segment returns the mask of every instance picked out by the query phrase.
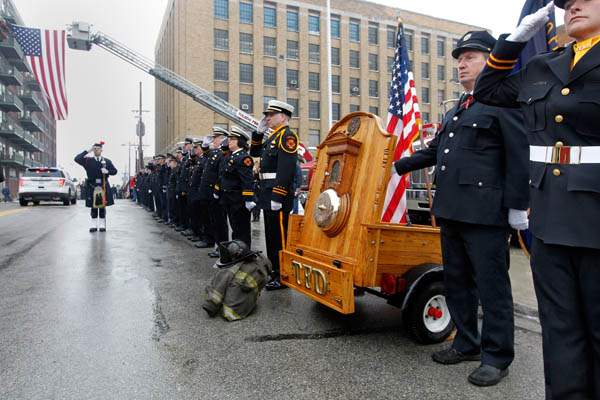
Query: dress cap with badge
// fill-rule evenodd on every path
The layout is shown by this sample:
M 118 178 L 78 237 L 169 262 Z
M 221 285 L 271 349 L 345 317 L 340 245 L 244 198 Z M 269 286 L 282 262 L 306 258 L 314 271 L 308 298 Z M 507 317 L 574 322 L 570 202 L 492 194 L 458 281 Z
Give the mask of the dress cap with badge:
M 568 1 L 566 0 L 555 0 L 554 3 L 555 6 L 559 8 L 564 9 L 565 3 Z
M 226 129 L 219 127 L 216 126 L 212 128 L 212 137 L 224 136 L 228 136 L 229 134 L 229 133 Z
M 452 52 L 453 58 L 457 59 L 463 51 L 470 50 L 476 50 L 489 53 L 491 52 L 496 43 L 496 39 L 487 31 L 469 31 L 459 40 L 456 47 Z
M 266 109 L 263 113 L 265 115 L 273 113 L 282 113 L 290 117 L 292 116 L 295 110 L 294 106 L 281 101 L 275 100 L 270 100 Z
M 193 138 L 187 137 L 184 139 L 184 143 L 187 144 L 193 144 L 193 140 L 194 142 Z

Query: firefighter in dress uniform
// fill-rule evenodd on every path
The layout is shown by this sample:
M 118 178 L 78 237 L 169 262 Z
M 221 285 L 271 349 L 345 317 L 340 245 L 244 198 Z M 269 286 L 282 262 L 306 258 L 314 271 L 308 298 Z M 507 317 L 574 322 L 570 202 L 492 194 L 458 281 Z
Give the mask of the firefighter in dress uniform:
M 220 203 L 224 208 L 232 230 L 232 240 L 241 240 L 251 249 L 251 226 L 250 222 L 251 210 L 257 205 L 254 201 L 254 192 L 253 161 L 247 151 L 249 137 L 241 128 L 234 126 L 230 129 L 229 139 L 230 154 L 223 158 L 224 167 L 214 191 L 220 199 Z
M 108 175 L 116 175 L 117 171 L 112 162 L 112 161 L 102 156 L 103 146 L 104 142 L 100 142 L 94 144 L 90 150 L 85 150 L 76 156 L 74 161 L 86 169 L 87 179 L 85 184 L 86 188 L 86 207 L 91 207 L 91 223 L 90 232 L 94 232 L 98 231 L 102 232 L 106 231 L 106 207 L 114 204 L 114 200 L 108 179 Z M 94 198 L 95 192 L 103 196 L 99 199 Z M 92 156 L 86 157 L 89 153 L 93 153 Z
M 440 132 L 426 148 L 394 163 L 394 171 L 399 174 L 436 165 L 436 195 L 431 209 L 441 226 L 441 238 L 447 305 L 458 332 L 451 346 L 432 355 L 434 362 L 448 365 L 468 361 L 481 360 L 481 365 L 468 376 L 469 383 L 480 386 L 495 385 L 508 374 L 508 368 L 514 357 L 514 328 L 513 305 L 507 259 L 509 228 L 526 229 L 528 201 L 527 180 L 527 153 L 522 114 L 518 111 L 493 107 L 474 101 L 472 91 L 477 77 L 483 69 L 496 40 L 487 31 L 470 31 L 460 39 L 451 55 L 458 60 L 459 79 L 465 91 L 457 105 L 445 115 Z M 479 334 L 477 312 L 480 301 L 484 312 L 482 330 Z
M 206 136 L 202 139 L 201 148 L 202 153 L 198 162 L 201 170 L 200 183 L 197 196 L 198 206 L 196 210 L 198 217 L 199 230 L 201 231 L 201 240 L 194 245 L 198 248 L 212 248 L 214 244 L 213 234 L 210 222 L 210 211 L 209 207 L 212 197 L 212 193 L 202 189 L 202 177 L 204 174 L 209 157 L 211 137 Z
M 174 228 L 177 224 L 177 195 L 176 191 L 178 171 L 178 161 L 176 155 L 171 155 L 169 162 L 169 169 L 167 189 L 168 218 L 169 225 Z
M 600 399 L 600 43 L 600 0 L 556 0 L 555 5 L 565 10 L 564 18 L 567 34 L 576 41 L 555 51 L 537 56 L 516 74 L 510 74 L 524 45 L 540 30 L 544 28 L 553 9 L 553 3 L 526 18 L 510 36 L 501 36 L 488 61 L 487 66 L 476 85 L 475 96 L 479 101 L 497 106 L 521 109 L 525 116 L 526 136 L 529 142 L 531 210 L 530 227 L 532 233 L 531 262 L 542 330 L 547 399 Z
M 281 101 L 271 100 L 264 112 L 265 116 L 258 131 L 254 132 L 252 136 L 250 155 L 254 157 L 260 157 L 259 176 L 259 182 L 260 190 L 258 198 L 258 205 L 263 211 L 267 255 L 273 266 L 272 278 L 265 288 L 268 290 L 275 290 L 287 288 L 280 281 L 279 251 L 285 247 L 289 214 L 293 205 L 293 181 L 297 159 L 297 151 L 299 143 L 298 136 L 289 126 L 289 121 L 294 111 L 294 107 Z M 268 129 L 273 131 L 265 138 L 265 134 Z
M 189 230 L 189 218 L 187 208 L 189 185 L 189 164 L 190 154 L 193 143 L 193 139 L 188 137 L 184 139 L 184 144 L 179 165 L 177 184 L 177 192 L 178 196 L 177 203 L 178 220 L 179 226 L 174 229 L 178 232 L 183 232 Z
M 199 192 L 202 174 L 203 173 L 202 152 L 201 145 L 203 140 L 199 139 L 195 139 L 193 145 L 193 151 L 195 162 L 190 172 L 190 179 L 188 201 L 191 228 L 194 233 L 187 239 L 195 243 L 199 242 L 203 234 L 201 228 L 200 217 L 201 213 L 200 211 L 201 205 L 199 199 Z

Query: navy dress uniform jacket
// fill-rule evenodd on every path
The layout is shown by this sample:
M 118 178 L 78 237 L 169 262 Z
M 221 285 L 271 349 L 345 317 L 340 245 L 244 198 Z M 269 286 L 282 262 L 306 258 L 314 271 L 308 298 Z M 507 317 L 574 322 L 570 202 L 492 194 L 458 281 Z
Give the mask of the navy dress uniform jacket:
M 85 157 L 89 152 L 86 150 L 78 154 L 73 160 L 85 169 L 87 175 L 86 186 L 86 207 L 92 207 L 93 202 L 92 201 L 94 187 L 98 186 L 102 186 L 102 181 L 103 175 L 101 171 L 102 167 L 102 161 L 97 161 L 95 157 Z M 114 205 L 114 200 L 110 184 L 107 176 L 105 176 L 105 183 L 107 206 Z M 111 160 L 103 157 L 99 157 L 106 162 L 105 168 L 109 171 L 109 175 L 117 175 L 117 170 L 114 166 Z
M 512 63 L 518 56 L 525 44 L 509 42 L 502 35 L 493 51 L 491 59 L 477 82 L 475 96 L 478 100 L 495 106 L 521 108 L 524 112 L 527 138 L 531 146 L 556 146 L 558 141 L 564 146 L 600 146 L 600 45 L 595 46 L 571 69 L 573 54 L 572 46 L 532 58 L 525 68 L 514 74 L 510 74 Z M 530 228 L 533 234 L 547 244 L 562 245 L 600 249 L 600 163 L 578 164 L 563 164 L 531 161 L 529 165 L 532 214 L 530 218 Z M 566 151 L 560 154 L 561 158 L 570 157 Z
M 414 170 L 436 165 L 436 190 L 432 210 L 433 214 L 439 218 L 468 223 L 503 227 L 508 226 L 508 209 L 526 210 L 528 206 L 527 169 L 527 144 L 524 132 L 522 114 L 517 110 L 505 110 L 475 102 L 466 109 L 460 109 L 460 104 L 446 114 L 440 132 L 429 144 L 427 148 L 416 152 L 410 157 L 403 158 L 395 163 L 396 171 L 401 174 Z
M 289 212 L 292 207 L 294 194 L 293 187 L 293 183 L 297 158 L 297 150 L 299 142 L 297 134 L 287 126 L 283 126 L 274 132 L 263 142 L 263 134 L 256 132 L 253 133 L 251 142 L 250 155 L 253 157 L 260 157 L 260 164 L 258 206 L 263 209 L 271 210 L 271 201 L 281 202 L 284 210 Z
M 223 156 L 221 149 L 212 149 L 207 153 L 200 185 L 199 199 L 203 201 L 213 201 L 214 185 L 217 183 L 219 175 L 219 169 L 220 161 Z
M 254 197 L 254 190 L 253 161 L 246 150 L 241 149 L 232 153 L 223 159 L 224 166 L 222 172 L 219 177 L 219 181 L 214 192 L 220 196 L 220 201 L 222 205 L 235 205 L 244 206 L 245 202 L 253 201 Z

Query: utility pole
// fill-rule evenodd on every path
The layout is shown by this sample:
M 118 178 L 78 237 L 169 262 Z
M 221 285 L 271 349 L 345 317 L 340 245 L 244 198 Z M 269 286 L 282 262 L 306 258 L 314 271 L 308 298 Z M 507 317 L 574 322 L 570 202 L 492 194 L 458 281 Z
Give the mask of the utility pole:
M 145 134 L 145 125 L 143 121 L 143 113 L 149 112 L 149 110 L 142 110 L 142 82 L 139 82 L 139 106 L 138 110 L 133 110 L 134 113 L 137 113 L 136 117 L 138 120 L 136 126 L 136 134 L 139 138 L 138 151 L 138 161 L 136 167 L 136 173 L 144 168 L 143 161 L 143 137 Z

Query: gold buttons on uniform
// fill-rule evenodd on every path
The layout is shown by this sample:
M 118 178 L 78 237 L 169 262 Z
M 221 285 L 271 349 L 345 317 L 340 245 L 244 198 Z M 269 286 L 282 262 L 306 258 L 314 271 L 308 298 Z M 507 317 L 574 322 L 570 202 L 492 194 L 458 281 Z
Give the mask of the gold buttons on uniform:
M 568 88 L 564 88 L 561 90 L 561 94 L 564 96 L 568 96 L 570 93 L 570 89 Z
M 564 117 L 561 115 L 556 115 L 555 118 L 555 122 L 558 123 L 562 123 L 564 121 Z
M 555 147 L 559 148 L 564 146 L 564 143 L 560 141 L 558 141 L 555 143 Z
M 560 169 L 557 168 L 553 170 L 553 175 L 557 177 L 561 175 L 561 173 Z

